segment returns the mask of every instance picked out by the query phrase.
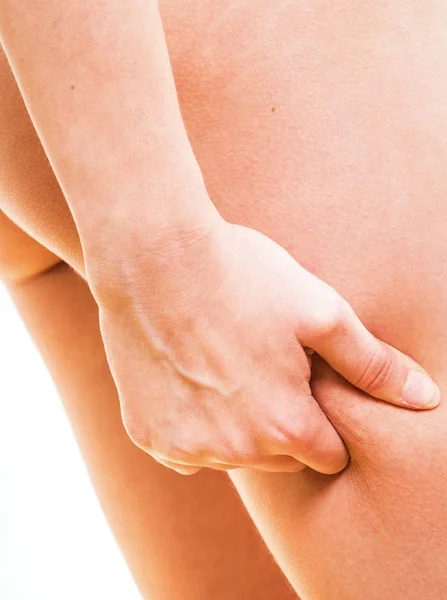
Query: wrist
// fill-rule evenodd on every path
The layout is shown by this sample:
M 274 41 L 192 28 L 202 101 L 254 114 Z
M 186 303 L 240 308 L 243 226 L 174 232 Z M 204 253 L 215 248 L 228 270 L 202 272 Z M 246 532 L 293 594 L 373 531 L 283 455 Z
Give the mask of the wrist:
M 209 199 L 200 210 L 189 209 L 174 216 L 167 215 L 154 217 L 150 210 L 127 210 L 123 207 L 111 210 L 106 219 L 97 220 L 93 231 L 91 224 L 81 237 L 87 280 L 97 300 L 114 294 L 118 296 L 123 294 L 138 281 L 157 281 L 161 278 L 181 276 L 181 272 L 188 260 L 196 261 L 198 254 L 203 253 L 203 241 L 208 238 L 225 222 Z

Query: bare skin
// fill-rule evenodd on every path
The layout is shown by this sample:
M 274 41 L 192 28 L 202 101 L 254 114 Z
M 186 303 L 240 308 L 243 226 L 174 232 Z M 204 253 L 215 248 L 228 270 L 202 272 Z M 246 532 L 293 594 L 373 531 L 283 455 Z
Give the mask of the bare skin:
M 143 597 L 152 600 L 229 600 L 271 599 L 294 600 L 297 596 L 271 557 L 230 481 L 224 474 L 208 471 L 187 479 L 160 465 L 132 443 L 123 427 L 117 393 L 107 362 L 99 330 L 97 308 L 86 283 L 54 255 L 23 232 L 0 211 L 0 278 L 6 285 L 56 384 L 105 514 Z M 46 163 L 34 175 L 34 181 L 45 185 Z M 31 145 L 24 143 L 23 150 L 32 150 L 36 140 Z M 50 196 L 50 202 L 57 203 L 63 199 Z
M 446 8 L 442 2 L 365 4 L 353 13 L 347 5 L 311 11 L 305 3 L 297 14 L 288 2 L 277 4 L 276 18 L 270 13 L 268 33 L 249 2 L 230 7 L 220 20 L 210 14 L 220 8 L 190 5 L 183 16 L 177 7 L 164 6 L 164 14 L 183 112 L 192 143 L 204 171 L 211 196 L 224 217 L 254 227 L 282 244 L 307 268 L 330 283 L 346 297 L 373 333 L 416 358 L 434 377 L 444 395 L 447 385 L 444 356 L 447 350 L 446 305 L 447 296 L 445 219 L 447 183 L 444 166 L 447 158 L 447 68 L 444 49 Z M 304 599 L 441 599 L 446 586 L 446 482 L 445 403 L 423 415 L 372 402 L 338 378 L 324 365 L 315 365 L 314 394 L 347 444 L 352 460 L 343 474 L 327 477 L 307 471 L 293 475 L 262 475 L 241 471 L 232 477 L 276 558 Z M 37 204 L 27 203 L 28 221 L 40 236 Z M 24 202 L 8 201 L 8 211 L 20 216 Z M 328 69 L 328 47 L 334 60 Z M 248 101 L 244 89 L 252 92 Z
M 109 363 L 119 393 L 124 424 L 132 440 L 161 463 L 188 474 L 205 467 L 224 469 L 248 467 L 269 471 L 297 471 L 309 466 L 326 475 L 342 471 L 349 457 L 341 439 L 311 394 L 309 353 L 316 352 L 352 384 L 379 399 L 411 408 L 433 408 L 439 403 L 439 391 L 428 375 L 371 334 L 339 292 L 304 268 L 285 248 L 255 229 L 224 219 L 211 201 L 182 120 L 157 0 L 133 0 L 129 8 L 120 2 L 103 2 L 46 0 L 42 2 L 1 0 L 0 36 L 29 111 L 76 222 L 83 248 L 87 279 L 99 308 L 101 331 Z

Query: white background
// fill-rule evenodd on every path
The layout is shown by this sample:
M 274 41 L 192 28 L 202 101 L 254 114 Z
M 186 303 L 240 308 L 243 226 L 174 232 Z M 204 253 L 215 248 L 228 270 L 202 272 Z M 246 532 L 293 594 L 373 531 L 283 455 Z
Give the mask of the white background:
M 0 284 L 0 599 L 8 600 L 141 600 L 107 525 L 95 496 L 55 389 L 42 362 L 4 289 Z

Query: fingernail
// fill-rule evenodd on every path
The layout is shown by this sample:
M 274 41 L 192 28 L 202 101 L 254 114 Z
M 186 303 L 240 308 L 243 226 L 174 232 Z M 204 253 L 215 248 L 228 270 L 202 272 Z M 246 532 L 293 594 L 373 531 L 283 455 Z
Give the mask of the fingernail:
M 404 386 L 401 398 L 402 403 L 417 408 L 433 408 L 439 404 L 440 397 L 440 393 L 438 388 L 431 378 L 425 373 L 414 370 L 410 370 Z

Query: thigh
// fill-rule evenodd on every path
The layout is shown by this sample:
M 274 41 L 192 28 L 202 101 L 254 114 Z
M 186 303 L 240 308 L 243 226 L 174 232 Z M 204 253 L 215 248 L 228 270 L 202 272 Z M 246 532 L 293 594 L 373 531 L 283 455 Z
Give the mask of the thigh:
M 447 446 L 445 433 L 447 425 L 446 385 L 441 385 L 444 403 L 433 412 L 422 414 L 401 410 L 374 401 L 353 388 L 317 358 L 318 364 L 314 367 L 313 388 L 316 398 L 346 443 L 351 457 L 350 463 L 343 473 L 333 476 L 324 476 L 307 469 L 300 474 L 267 476 L 253 471 L 239 471 L 230 475 L 258 527 L 281 567 L 303 599 L 320 600 L 367 600 L 439 600 L 446 597 L 447 578 Z
M 225 600 L 229 598 L 244 600 L 251 598 L 293 600 L 296 595 L 273 560 L 226 474 L 214 472 L 203 472 L 191 478 L 184 477 L 160 465 L 131 442 L 123 427 L 117 393 L 108 366 L 99 330 L 97 308 L 86 283 L 64 263 L 17 227 L 0 212 L 0 280 L 4 281 L 56 384 L 102 507 L 144 598 L 193 600 L 213 598 Z
M 213 598 L 293 600 L 297 597 L 271 556 L 226 473 L 202 472 L 191 478 L 185 478 L 161 466 L 131 442 L 123 427 L 117 393 L 107 362 L 99 330 L 97 308 L 87 285 L 67 264 L 83 274 L 82 248 L 69 210 L 30 120 L 4 56 L 0 51 L 0 88 L 2 92 L 0 112 L 0 206 L 5 212 L 0 211 L 0 280 L 5 283 L 55 382 L 68 415 L 102 507 L 144 598 L 193 600 Z
M 231 477 L 278 561 L 303 598 L 327 600 L 445 598 L 447 587 L 447 443 L 446 439 L 447 347 L 447 177 L 445 167 L 447 159 L 447 5 L 442 0 L 358 2 L 354 12 L 348 0 L 296 3 L 241 0 L 224 9 L 211 2 L 189 12 L 190 31 L 205 30 L 201 38 L 181 43 L 172 8 L 165 11 L 184 118 L 213 199 L 226 218 L 259 229 L 286 247 L 299 262 L 335 287 L 349 302 L 374 334 L 412 356 L 432 374 L 444 395 L 439 409 L 419 415 L 367 399 L 321 363 L 313 366 L 315 395 L 351 450 L 351 464 L 342 474 L 330 477 L 307 471 L 297 475 L 265 474 L 242 470 Z
M 225 218 L 258 228 L 285 246 L 305 266 L 329 282 L 345 295 L 373 333 L 411 355 L 432 373 L 445 396 L 447 381 L 444 360 L 447 349 L 447 239 L 445 235 L 447 182 L 444 165 L 447 158 L 447 56 L 445 52 L 446 4 L 436 0 L 425 3 L 403 2 L 361 3 L 353 13 L 347 1 L 304 3 L 239 1 L 224 9 L 219 3 L 190 1 L 164 4 L 163 11 L 184 118 L 213 199 Z M 445 498 L 446 408 L 421 415 L 397 409 L 365 398 L 320 364 L 314 379 L 315 393 L 349 447 L 352 459 L 349 469 L 336 477 L 323 477 L 309 471 L 294 476 L 240 472 L 233 476 L 238 489 L 278 560 L 304 598 L 441 598 L 446 584 Z

